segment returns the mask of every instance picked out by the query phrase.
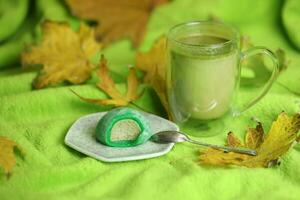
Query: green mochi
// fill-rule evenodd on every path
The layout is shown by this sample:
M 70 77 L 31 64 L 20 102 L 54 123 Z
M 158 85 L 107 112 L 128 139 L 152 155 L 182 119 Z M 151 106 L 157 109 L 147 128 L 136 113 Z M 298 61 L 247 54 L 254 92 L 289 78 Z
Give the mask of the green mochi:
M 99 121 L 96 128 L 96 139 L 102 143 L 108 146 L 117 147 L 131 147 L 136 146 L 145 142 L 151 137 L 151 132 L 150 127 L 147 121 L 144 116 L 137 111 L 129 108 L 117 108 L 110 111 L 103 117 Z M 126 133 L 128 138 L 123 138 L 121 137 L 126 137 Z M 121 127 L 116 127 L 121 124 Z M 120 140 L 117 138 L 122 138 Z

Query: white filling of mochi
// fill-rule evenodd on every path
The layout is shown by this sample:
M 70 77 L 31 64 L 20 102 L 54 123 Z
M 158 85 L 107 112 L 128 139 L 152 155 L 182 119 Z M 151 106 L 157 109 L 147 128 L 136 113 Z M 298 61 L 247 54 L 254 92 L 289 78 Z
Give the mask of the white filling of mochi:
M 121 120 L 115 123 L 111 130 L 111 141 L 129 140 L 133 140 L 136 139 L 141 132 L 141 129 L 137 122 L 131 119 L 123 119 L 125 120 Z

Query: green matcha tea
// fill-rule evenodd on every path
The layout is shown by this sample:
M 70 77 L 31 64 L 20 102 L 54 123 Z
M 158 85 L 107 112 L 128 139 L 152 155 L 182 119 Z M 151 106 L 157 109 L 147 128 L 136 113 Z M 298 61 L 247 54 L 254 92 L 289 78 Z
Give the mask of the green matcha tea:
M 201 35 L 197 35 L 199 36 L 194 36 L 179 38 L 179 41 L 182 43 L 192 45 L 204 45 L 202 46 L 209 45 L 215 45 L 222 44 L 228 41 L 227 39 L 219 37 L 211 36 Z
M 217 118 L 223 115 L 229 110 L 234 90 L 238 71 L 237 62 L 237 51 L 233 51 L 230 47 L 223 52 L 217 53 L 212 50 L 215 45 L 221 45 L 227 42 L 229 40 L 223 38 L 203 35 L 204 36 L 192 36 L 178 39 L 181 43 L 193 46 L 197 46 L 197 48 L 203 46 L 203 52 L 199 51 L 187 51 L 181 52 L 174 49 L 170 52 L 171 91 L 169 94 L 169 99 L 172 107 L 176 106 L 176 108 L 181 113 L 187 117 L 204 120 Z M 208 45 L 210 52 L 206 52 L 204 48 Z

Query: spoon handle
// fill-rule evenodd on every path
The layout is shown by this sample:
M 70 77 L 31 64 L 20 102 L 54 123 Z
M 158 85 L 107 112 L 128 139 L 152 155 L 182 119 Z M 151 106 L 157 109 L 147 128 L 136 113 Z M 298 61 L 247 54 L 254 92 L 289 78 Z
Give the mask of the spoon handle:
M 223 146 L 216 145 L 204 143 L 190 139 L 186 140 L 191 143 L 204 146 L 222 150 L 229 152 L 234 152 L 239 153 L 246 154 L 254 156 L 258 154 L 257 153 L 255 150 L 244 148 L 239 148 Z

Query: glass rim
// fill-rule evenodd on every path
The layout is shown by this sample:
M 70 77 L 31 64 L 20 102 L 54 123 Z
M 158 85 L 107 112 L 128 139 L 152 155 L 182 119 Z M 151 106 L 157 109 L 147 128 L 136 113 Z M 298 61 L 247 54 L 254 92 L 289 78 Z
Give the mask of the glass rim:
M 197 21 L 194 21 L 184 22 L 176 25 L 171 28 L 168 32 L 167 36 L 167 40 L 170 40 L 182 46 L 190 47 L 205 48 L 221 48 L 238 41 L 239 35 L 239 33 L 235 27 L 226 23 L 214 21 L 200 20 Z M 175 30 L 185 26 L 191 26 L 202 25 L 200 24 L 211 25 L 220 25 L 229 30 L 233 33 L 233 37 L 232 37 L 225 42 L 216 44 L 207 44 L 203 45 L 199 44 L 193 44 L 180 41 L 173 36 L 172 38 L 172 34 Z

